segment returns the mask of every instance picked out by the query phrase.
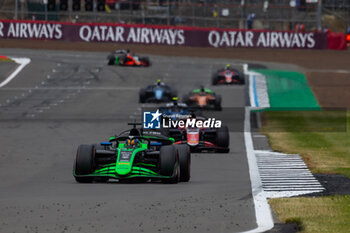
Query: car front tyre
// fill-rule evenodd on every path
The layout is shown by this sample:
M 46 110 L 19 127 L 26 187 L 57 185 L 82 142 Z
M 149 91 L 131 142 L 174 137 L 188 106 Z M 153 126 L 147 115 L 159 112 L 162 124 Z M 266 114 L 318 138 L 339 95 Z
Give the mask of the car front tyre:
M 190 172 L 191 158 L 190 149 L 188 145 L 179 145 L 175 146 L 177 147 L 179 157 L 180 171 L 180 181 L 183 182 L 188 182 L 190 179 Z
M 222 127 L 217 129 L 217 145 L 220 147 L 225 148 L 229 148 L 229 131 L 227 126 L 222 126 Z M 222 151 L 227 153 L 229 151 L 225 150 L 222 150 Z
M 176 183 L 179 181 L 180 177 L 180 170 L 178 158 L 178 154 L 176 148 L 172 145 L 168 145 L 170 146 L 165 146 L 161 147 L 160 152 L 160 174 L 164 176 L 168 176 L 172 178 L 164 179 L 163 178 L 163 183 Z
M 80 145 L 78 148 L 76 156 L 75 165 L 75 175 L 75 180 L 80 183 L 90 183 L 93 181 L 93 177 L 79 177 L 79 175 L 88 175 L 92 173 L 94 169 L 94 150 L 95 150 L 93 145 Z

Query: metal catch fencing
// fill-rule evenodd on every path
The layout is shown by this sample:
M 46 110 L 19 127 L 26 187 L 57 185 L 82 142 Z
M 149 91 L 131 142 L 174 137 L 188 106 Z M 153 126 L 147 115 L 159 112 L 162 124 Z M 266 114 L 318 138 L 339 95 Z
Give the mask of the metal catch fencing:
M 218 0 L 220 1 L 208 0 L 92 0 L 0 0 L 0 18 L 5 19 L 41 20 L 75 22 L 107 22 L 114 23 L 147 24 L 205 27 L 234 28 L 246 28 L 280 30 L 293 30 L 297 24 L 303 23 L 308 30 L 316 29 L 319 26 L 320 16 L 318 0 Z M 325 0 L 322 2 L 324 11 L 335 12 L 346 21 L 350 16 L 350 0 Z M 67 5 L 67 9 L 63 11 L 60 6 L 64 1 Z M 80 10 L 73 10 L 73 4 L 80 4 Z M 98 7 L 101 1 L 106 5 L 102 11 Z M 93 3 L 92 8 L 86 8 L 87 3 Z

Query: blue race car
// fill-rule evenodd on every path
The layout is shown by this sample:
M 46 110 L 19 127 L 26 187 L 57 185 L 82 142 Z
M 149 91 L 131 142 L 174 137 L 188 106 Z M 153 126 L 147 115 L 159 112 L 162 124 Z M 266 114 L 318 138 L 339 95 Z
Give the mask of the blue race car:
M 170 87 L 159 80 L 156 80 L 158 81 L 154 84 L 153 84 L 141 89 L 139 95 L 139 102 L 142 103 L 160 103 L 169 102 L 171 101 L 173 97 L 177 96 L 177 92 Z

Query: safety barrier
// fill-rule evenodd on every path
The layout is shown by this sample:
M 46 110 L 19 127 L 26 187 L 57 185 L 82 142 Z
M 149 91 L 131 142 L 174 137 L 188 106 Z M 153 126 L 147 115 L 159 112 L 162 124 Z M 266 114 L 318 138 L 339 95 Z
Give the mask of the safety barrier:
M 311 32 L 278 31 L 258 30 L 249 30 L 229 29 L 186 27 L 159 26 L 149 25 L 114 24 L 110 23 L 76 23 L 56 22 L 32 21 L 0 20 L 0 38 L 19 39 L 53 40 L 68 41 L 105 42 L 123 43 L 144 44 L 179 46 L 206 47 L 225 48 L 229 47 L 238 48 L 275 48 L 298 49 L 338 49 L 334 40 L 338 41 L 340 37 L 327 37 L 327 33 Z
M 347 49 L 346 35 L 343 33 L 328 33 L 328 39 L 327 37 L 328 43 L 328 49 L 333 50 L 343 50 Z

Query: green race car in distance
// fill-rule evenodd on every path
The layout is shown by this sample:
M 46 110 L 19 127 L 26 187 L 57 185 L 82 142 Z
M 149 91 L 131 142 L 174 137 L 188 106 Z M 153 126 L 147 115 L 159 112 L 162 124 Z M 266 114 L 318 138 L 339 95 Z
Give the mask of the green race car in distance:
M 73 168 L 73 175 L 78 183 L 90 183 L 94 181 L 101 182 L 107 182 L 110 178 L 120 180 L 134 180 L 141 181 L 160 180 L 164 183 L 176 183 L 180 181 L 187 182 L 190 180 L 190 165 L 191 159 L 189 147 L 186 145 L 173 145 L 174 139 L 160 135 L 159 132 L 150 132 L 153 134 L 141 134 L 141 130 L 137 129 L 134 123 L 134 128 L 120 136 L 111 137 L 109 142 L 102 142 L 101 144 L 81 145 L 78 148 Z

